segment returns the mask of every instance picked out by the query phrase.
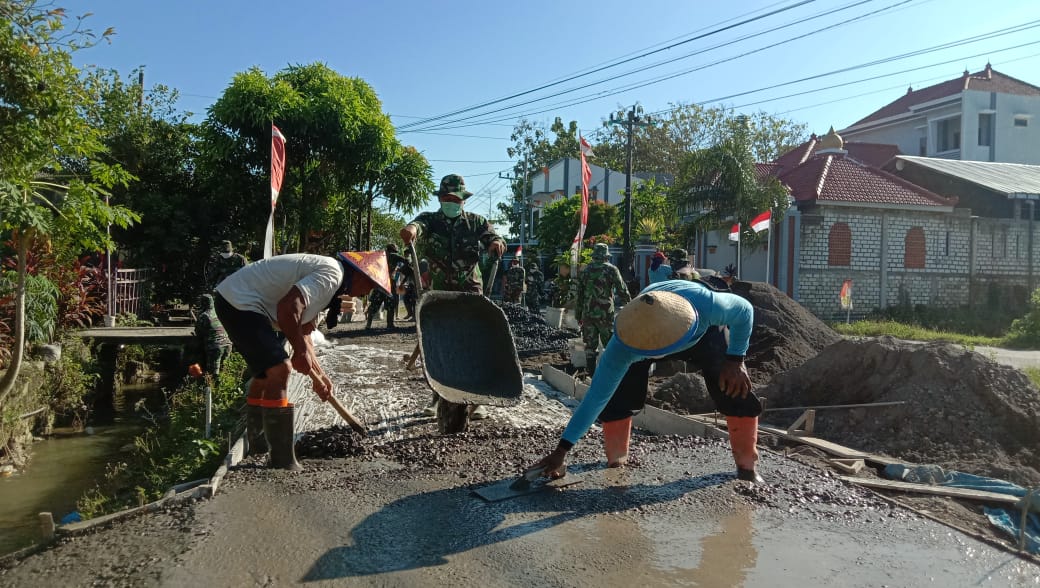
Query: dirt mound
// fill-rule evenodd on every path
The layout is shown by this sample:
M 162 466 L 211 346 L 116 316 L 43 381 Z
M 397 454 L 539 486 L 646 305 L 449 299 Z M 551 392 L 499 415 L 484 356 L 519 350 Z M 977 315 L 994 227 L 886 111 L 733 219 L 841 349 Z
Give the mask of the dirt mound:
M 306 432 L 296 441 L 295 450 L 298 458 L 331 458 L 363 455 L 366 450 L 361 436 L 348 427 L 339 425 Z
M 519 356 L 524 357 L 567 350 L 568 340 L 580 336 L 576 331 L 563 330 L 549 326 L 542 316 L 529 310 L 526 306 L 509 302 L 495 301 L 503 311 L 509 324 Z
M 779 290 L 766 283 L 756 282 L 735 282 L 732 290 L 751 302 L 755 310 L 754 323 L 746 363 L 753 382 L 757 386 L 765 385 L 776 375 L 799 366 L 815 356 L 823 349 L 842 339 L 839 335 L 798 303 Z M 655 405 L 665 409 L 688 413 L 712 412 L 714 408 L 699 373 L 680 373 L 663 382 L 652 391 Z
M 840 341 L 801 366 L 777 377 L 758 393 L 768 399 L 768 407 L 846 404 L 905 401 L 905 405 L 820 411 L 815 420 L 815 435 L 858 449 L 885 454 L 917 463 L 935 463 L 951 469 L 1006 479 L 1020 484 L 1036 486 L 1040 481 L 1040 393 L 1021 371 L 995 362 L 978 353 L 947 343 L 916 344 L 885 337 L 876 340 Z M 762 420 L 787 426 L 799 413 L 767 413 Z

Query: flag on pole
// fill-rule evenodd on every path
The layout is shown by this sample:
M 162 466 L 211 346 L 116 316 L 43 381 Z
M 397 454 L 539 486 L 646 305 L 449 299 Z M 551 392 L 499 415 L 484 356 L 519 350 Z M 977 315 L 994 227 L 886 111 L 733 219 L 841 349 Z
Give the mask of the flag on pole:
M 770 228 L 771 216 L 771 211 L 767 210 L 754 218 L 751 222 L 751 228 L 757 233 Z
M 276 126 L 272 124 L 271 165 L 271 210 L 265 236 L 264 253 L 264 259 L 272 257 L 274 253 L 274 217 L 277 201 L 283 181 L 285 168 L 285 137 Z
M 579 221 L 579 227 L 572 246 L 572 266 L 577 266 L 580 249 L 588 221 L 589 187 L 592 175 L 591 170 L 587 162 L 587 158 L 594 156 L 591 146 L 582 136 L 579 136 L 582 185 L 582 197 Z
M 521 258 L 523 254 L 523 247 L 522 245 L 517 248 L 517 249 L 515 253 L 515 257 L 517 258 Z
M 738 242 L 740 241 L 740 224 L 734 224 L 731 228 L 728 239 L 731 241 Z

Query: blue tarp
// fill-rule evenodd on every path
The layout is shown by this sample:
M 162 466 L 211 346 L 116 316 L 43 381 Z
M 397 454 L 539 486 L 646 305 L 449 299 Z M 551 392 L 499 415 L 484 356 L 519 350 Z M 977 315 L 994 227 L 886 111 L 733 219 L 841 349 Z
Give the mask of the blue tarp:
M 1027 489 L 1004 480 L 984 477 L 946 469 L 936 465 L 920 465 L 910 466 L 899 464 L 889 464 L 882 473 L 886 478 L 908 482 L 985 491 L 1020 497 L 1025 497 L 1030 493 Z M 1021 510 L 1009 510 L 985 507 L 984 511 L 991 523 L 1013 537 L 1017 545 L 1021 534 Z M 1040 553 L 1040 518 L 1034 512 L 1030 512 L 1026 520 L 1026 547 L 1029 552 L 1035 554 Z M 1028 509 L 1033 510 L 1040 510 L 1040 492 L 1036 492 L 1029 496 Z M 1019 503 L 1019 508 L 1023 507 L 1024 500 Z

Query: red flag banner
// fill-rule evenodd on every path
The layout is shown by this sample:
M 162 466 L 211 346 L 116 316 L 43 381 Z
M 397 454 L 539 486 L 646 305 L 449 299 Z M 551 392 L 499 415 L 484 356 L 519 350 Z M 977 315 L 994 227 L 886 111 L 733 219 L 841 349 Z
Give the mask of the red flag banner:
M 754 218 L 751 222 L 751 228 L 757 233 L 770 228 L 771 216 L 771 211 L 767 210 Z
M 841 308 L 845 310 L 852 310 L 852 299 L 853 281 L 850 279 L 845 279 L 840 291 L 840 300 Z
M 592 174 L 586 158 L 594 156 L 591 146 L 582 136 L 579 135 L 581 172 L 582 180 L 582 200 L 579 219 L 579 228 L 572 245 L 572 267 L 577 266 L 580 249 L 582 240 L 583 240 L 588 221 L 589 191 L 589 185 L 591 181 Z M 572 268 L 576 271 L 576 267 Z
M 271 165 L 271 210 L 265 236 L 264 253 L 264 259 L 272 257 L 274 248 L 274 216 L 277 200 L 283 183 L 286 158 L 285 137 L 277 127 L 272 124 Z
M 738 242 L 740 239 L 740 224 L 736 224 L 732 226 L 728 237 L 730 241 Z

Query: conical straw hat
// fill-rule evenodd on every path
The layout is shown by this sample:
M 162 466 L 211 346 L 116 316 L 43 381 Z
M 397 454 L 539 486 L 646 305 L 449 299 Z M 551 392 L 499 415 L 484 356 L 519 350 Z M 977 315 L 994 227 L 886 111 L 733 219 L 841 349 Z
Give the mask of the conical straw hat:
M 697 325 L 697 313 L 692 304 L 680 295 L 666 291 L 652 291 L 640 295 L 624 306 L 618 314 L 615 323 L 615 332 L 620 342 L 635 353 L 649 356 L 662 355 L 675 351 L 672 347 L 684 342 L 695 332 Z

